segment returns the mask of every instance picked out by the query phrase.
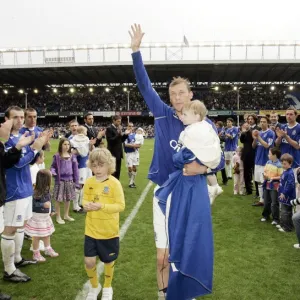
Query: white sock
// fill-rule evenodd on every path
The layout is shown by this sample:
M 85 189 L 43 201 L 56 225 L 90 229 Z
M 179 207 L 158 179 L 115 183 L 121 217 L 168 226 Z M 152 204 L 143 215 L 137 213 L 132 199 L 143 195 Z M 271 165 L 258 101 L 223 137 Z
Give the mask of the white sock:
M 20 262 L 22 259 L 21 253 L 24 239 L 24 228 L 20 229 L 17 229 L 15 236 L 15 250 L 14 261 L 16 262 Z
M 82 205 L 83 195 L 83 189 L 84 188 L 80 189 L 80 194 L 78 203 L 78 207 L 80 210 L 80 205 Z
M 14 264 L 15 242 L 15 236 L 9 236 L 2 234 L 1 240 L 1 244 L 2 258 L 4 265 L 4 269 L 10 276 L 16 269 L 16 268 Z
M 129 179 L 131 179 L 132 173 L 133 172 L 128 171 L 128 175 Z
M 228 166 L 226 163 L 225 168 L 227 176 L 228 177 L 232 177 L 232 167 L 231 162 Z
M 260 202 L 264 203 L 263 194 L 263 187 L 261 183 L 259 183 L 258 186 L 259 195 L 260 199 Z
M 297 183 L 296 186 L 296 198 L 299 198 L 300 196 L 300 184 Z
M 135 180 L 136 174 L 137 176 L 137 172 L 132 172 L 131 179 L 130 180 L 130 184 L 133 184 Z
M 78 210 L 79 206 L 79 203 L 80 191 L 81 190 L 77 189 L 75 191 L 76 196 L 74 200 L 73 201 L 73 210 Z

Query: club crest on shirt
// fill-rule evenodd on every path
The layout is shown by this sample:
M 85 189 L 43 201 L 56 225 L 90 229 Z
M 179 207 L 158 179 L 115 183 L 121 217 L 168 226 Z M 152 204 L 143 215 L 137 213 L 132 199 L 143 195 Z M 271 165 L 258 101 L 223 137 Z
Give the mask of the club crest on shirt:
M 103 190 L 103 194 L 108 194 L 109 192 L 109 187 L 107 186 L 105 186 Z
M 296 135 L 296 130 L 293 130 L 292 133 L 292 135 Z

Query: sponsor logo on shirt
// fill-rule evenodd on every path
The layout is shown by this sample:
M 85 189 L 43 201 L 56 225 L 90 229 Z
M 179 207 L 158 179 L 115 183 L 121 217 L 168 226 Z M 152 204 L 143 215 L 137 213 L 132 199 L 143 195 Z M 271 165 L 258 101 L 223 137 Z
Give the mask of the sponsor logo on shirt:
M 175 140 L 171 140 L 170 143 L 169 142 L 171 148 L 173 149 L 177 152 L 179 152 L 182 147 L 182 144 L 179 143 Z

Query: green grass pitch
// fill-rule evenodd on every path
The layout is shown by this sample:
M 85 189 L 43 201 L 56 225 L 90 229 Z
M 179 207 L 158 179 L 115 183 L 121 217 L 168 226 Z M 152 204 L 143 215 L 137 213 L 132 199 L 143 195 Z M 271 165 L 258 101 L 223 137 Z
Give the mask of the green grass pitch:
M 268 223 L 260 223 L 262 208 L 250 206 L 253 200 L 250 196 L 234 196 L 231 181 L 221 196 L 217 198 L 212 210 L 213 214 L 215 253 L 214 284 L 213 294 L 202 299 L 223 300 L 300 300 L 300 285 L 298 280 L 300 260 L 300 252 L 293 248 L 296 238 L 295 233 L 281 233 L 276 230 Z M 71 214 L 75 218 L 75 222 L 62 225 L 55 224 L 56 230 L 52 237 L 52 246 L 61 255 L 57 258 L 47 258 L 47 262 L 24 268 L 23 271 L 32 277 L 32 281 L 24 284 L 14 284 L 1 281 L 0 289 L 13 296 L 13 300 L 73 300 L 82 288 L 87 279 L 84 268 L 83 261 L 84 215 Z M 152 221 L 152 188 L 121 244 L 120 255 L 117 261 L 113 284 L 115 300 L 157 300 L 156 269 L 156 255 L 154 241 Z M 153 140 L 146 140 L 145 144 L 141 150 L 141 162 L 136 181 L 137 189 L 129 189 L 126 168 L 123 160 L 121 181 L 123 185 L 126 199 L 126 209 L 121 215 L 121 225 L 130 213 L 148 182 L 147 173 L 153 151 Z M 57 149 L 58 141 L 52 141 L 51 153 L 46 153 L 46 166 L 49 167 L 53 155 Z M 25 258 L 31 258 L 32 254 L 29 250 L 30 242 L 25 240 L 22 253 Z M 1 264 L 0 271 L 4 271 Z

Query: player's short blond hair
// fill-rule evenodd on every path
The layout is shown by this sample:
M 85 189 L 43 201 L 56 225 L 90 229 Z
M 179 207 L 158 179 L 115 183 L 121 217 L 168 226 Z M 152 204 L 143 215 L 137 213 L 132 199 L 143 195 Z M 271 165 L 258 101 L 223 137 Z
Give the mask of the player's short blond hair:
M 199 115 L 200 117 L 200 121 L 204 120 L 206 117 L 208 112 L 206 107 L 202 101 L 198 100 L 194 100 L 189 102 L 184 105 L 183 111 L 190 111 L 194 113 L 195 115 Z
M 116 170 L 116 161 L 115 157 L 113 157 L 111 153 L 108 149 L 104 148 L 96 148 L 90 153 L 88 163 L 87 161 L 87 165 L 90 169 L 91 168 L 93 164 L 101 165 L 103 164 L 107 164 L 108 166 L 108 175 L 109 175 L 113 174 Z
M 79 126 L 77 129 L 77 133 L 80 134 L 88 135 L 87 134 L 87 128 L 84 126 Z
M 186 86 L 189 92 L 191 91 L 190 81 L 188 79 L 178 76 L 180 77 L 173 77 L 173 79 L 170 84 L 169 87 L 170 88 L 171 88 L 179 84 L 184 83 Z

